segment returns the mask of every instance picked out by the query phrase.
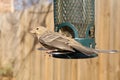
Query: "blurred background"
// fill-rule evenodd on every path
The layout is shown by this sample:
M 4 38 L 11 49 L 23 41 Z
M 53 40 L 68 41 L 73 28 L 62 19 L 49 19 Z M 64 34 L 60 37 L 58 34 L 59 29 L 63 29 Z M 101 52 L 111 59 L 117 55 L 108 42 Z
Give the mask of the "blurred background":
M 44 26 L 49 29 L 53 30 L 54 28 L 53 5 L 53 1 L 51 0 L 0 0 L 0 80 L 120 80 L 120 54 L 99 54 L 99 56 L 95 58 L 85 59 L 62 59 L 54 58 L 47 54 L 46 54 L 42 51 L 37 50 L 40 46 L 36 38 L 35 38 L 31 35 L 29 31 L 34 27 L 41 25 Z M 120 14 L 119 16 L 120 10 L 120 1 L 118 0 L 96 0 L 95 3 L 95 14 L 96 44 L 96 48 L 99 49 L 115 49 L 120 50 Z

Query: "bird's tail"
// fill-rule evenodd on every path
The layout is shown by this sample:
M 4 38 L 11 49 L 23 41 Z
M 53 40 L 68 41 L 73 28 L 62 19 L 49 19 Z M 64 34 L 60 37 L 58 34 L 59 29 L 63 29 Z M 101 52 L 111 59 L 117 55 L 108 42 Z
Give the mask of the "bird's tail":
M 120 52 L 120 51 L 116 50 L 102 50 L 90 48 L 86 47 L 79 43 L 73 40 L 69 43 L 70 46 L 78 51 L 83 53 L 84 54 L 88 55 L 88 56 L 94 53 L 98 54 L 99 53 L 116 53 Z
M 119 53 L 120 51 L 116 50 L 102 50 L 90 48 L 80 45 L 81 44 L 77 45 L 76 44 L 74 45 L 72 44 L 71 46 L 78 51 L 82 52 L 82 53 L 87 55 L 90 56 L 92 54 L 97 53 L 95 54 L 102 53 Z
M 98 53 L 119 53 L 120 51 L 116 50 L 102 50 L 96 49 L 94 50 Z

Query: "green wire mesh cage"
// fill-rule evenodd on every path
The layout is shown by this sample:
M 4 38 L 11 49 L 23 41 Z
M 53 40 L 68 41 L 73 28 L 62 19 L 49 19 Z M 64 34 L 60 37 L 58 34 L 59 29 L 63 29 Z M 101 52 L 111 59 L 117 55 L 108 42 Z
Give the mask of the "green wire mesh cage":
M 55 20 L 55 25 L 57 29 L 57 26 L 61 24 L 61 23 L 68 22 L 69 22 L 74 25 L 77 30 L 78 30 L 78 34 L 80 38 L 83 37 L 81 38 L 85 37 L 86 31 L 87 26 L 91 24 L 95 25 L 94 24 L 94 0 L 54 0 L 54 4 Z M 93 34 L 92 37 L 94 36 Z
M 94 0 L 54 0 L 54 19 L 55 27 L 55 31 L 64 33 L 67 36 L 74 38 L 75 40 L 79 42 L 85 46 L 93 48 L 95 48 L 95 27 L 94 22 L 95 20 L 94 15 L 95 13 L 94 6 L 95 8 L 94 4 Z

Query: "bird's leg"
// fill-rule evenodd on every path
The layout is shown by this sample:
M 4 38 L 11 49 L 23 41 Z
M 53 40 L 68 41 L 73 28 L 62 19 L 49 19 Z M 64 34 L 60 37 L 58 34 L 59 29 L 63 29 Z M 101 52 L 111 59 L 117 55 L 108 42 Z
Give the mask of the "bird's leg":
M 55 49 L 53 50 L 47 50 L 46 53 L 52 54 L 52 52 L 57 51 L 59 50 Z
M 45 52 L 50 54 L 55 51 L 57 51 L 57 49 L 51 49 L 51 50 L 43 47 L 39 47 L 41 48 L 38 48 L 38 50 L 45 51 Z
M 47 50 L 49 49 L 42 47 L 38 48 L 38 50 L 48 51 Z

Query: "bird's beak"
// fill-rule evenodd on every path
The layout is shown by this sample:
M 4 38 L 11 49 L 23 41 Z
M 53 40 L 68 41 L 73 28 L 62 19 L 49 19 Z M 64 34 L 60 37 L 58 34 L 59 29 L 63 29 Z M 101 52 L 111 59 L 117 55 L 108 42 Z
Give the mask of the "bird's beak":
M 30 30 L 30 33 L 34 34 L 35 32 L 35 30 Z
M 30 30 L 30 33 L 34 36 L 32 37 L 36 37 L 36 33 L 34 29 Z

